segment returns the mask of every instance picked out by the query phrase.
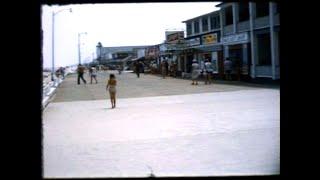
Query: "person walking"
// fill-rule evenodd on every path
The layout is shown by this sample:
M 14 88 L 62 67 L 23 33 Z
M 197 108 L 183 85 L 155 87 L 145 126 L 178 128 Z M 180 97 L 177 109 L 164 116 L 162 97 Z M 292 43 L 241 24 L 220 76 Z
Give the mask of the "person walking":
M 80 64 L 79 63 L 77 70 L 78 75 L 77 82 L 78 86 L 80 83 L 80 77 L 84 83 L 85 85 L 86 83 L 86 81 L 83 76 L 85 69 L 85 67 Z
M 166 65 L 165 61 L 162 61 L 161 66 L 161 71 L 163 79 L 165 79 L 167 72 L 166 71 L 167 67 L 166 69 Z
M 109 79 L 107 82 L 106 90 L 109 91 L 110 98 L 111 102 L 112 108 L 115 108 L 116 106 L 116 88 L 117 82 L 114 74 L 110 74 Z
M 165 62 L 166 74 L 167 77 L 169 74 L 169 64 L 167 59 Z
M 175 77 L 176 79 L 177 75 L 177 64 L 175 61 L 173 64 L 173 77 Z
M 97 69 L 95 67 L 91 67 L 89 73 L 90 71 L 90 84 L 92 84 L 92 79 L 94 79 L 97 85 L 98 82 L 96 78 L 97 74 Z
M 139 64 L 141 73 L 145 74 L 144 67 L 145 66 L 143 62 L 141 61 L 139 61 Z
M 140 63 L 139 62 L 135 62 L 135 69 L 138 79 L 140 76 Z
M 224 62 L 224 67 L 226 78 L 225 76 L 226 80 L 232 80 L 231 74 L 232 68 L 232 60 L 231 62 L 230 58 L 226 58 Z
M 198 64 L 196 59 L 194 59 L 191 68 L 192 66 L 192 75 L 191 73 L 192 79 L 192 85 L 198 85 L 198 78 L 200 74 L 200 71 L 199 64 Z
M 211 62 L 207 59 L 208 60 L 205 60 L 204 66 L 204 70 L 206 74 L 205 77 L 205 84 L 211 84 L 212 82 L 213 69 L 212 66 Z

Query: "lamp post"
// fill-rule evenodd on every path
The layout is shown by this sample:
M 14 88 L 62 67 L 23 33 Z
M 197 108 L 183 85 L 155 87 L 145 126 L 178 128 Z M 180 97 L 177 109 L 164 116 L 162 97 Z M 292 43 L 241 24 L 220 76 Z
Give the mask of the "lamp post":
M 81 34 L 87 34 L 87 32 L 81 32 L 83 33 L 78 33 L 78 52 L 79 64 L 81 64 L 81 58 L 80 45 L 80 38 Z
M 54 81 L 54 65 L 55 67 L 54 60 L 54 19 L 55 15 L 56 15 L 61 12 L 66 10 L 70 10 L 68 11 L 72 12 L 72 9 L 70 8 L 68 9 L 62 9 L 56 12 L 52 11 L 52 68 L 51 77 L 51 81 Z

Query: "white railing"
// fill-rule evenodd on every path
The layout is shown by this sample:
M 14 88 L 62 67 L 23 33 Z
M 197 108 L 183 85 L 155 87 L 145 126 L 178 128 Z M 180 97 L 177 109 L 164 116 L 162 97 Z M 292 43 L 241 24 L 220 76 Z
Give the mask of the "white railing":
M 51 81 L 51 72 L 43 72 L 43 85 L 42 102 L 42 108 L 44 109 L 50 102 L 53 98 L 56 92 L 57 87 L 63 82 L 63 80 L 61 76 L 59 78 L 54 75 L 54 81 Z M 75 73 L 76 67 L 65 68 L 65 77 L 69 74 Z

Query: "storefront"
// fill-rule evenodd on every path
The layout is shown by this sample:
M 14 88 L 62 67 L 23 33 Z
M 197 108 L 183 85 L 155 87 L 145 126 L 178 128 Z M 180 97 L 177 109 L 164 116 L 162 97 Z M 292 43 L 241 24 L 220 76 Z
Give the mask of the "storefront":
M 224 53 L 224 59 L 228 58 L 232 61 L 233 67 L 232 73 L 235 78 L 236 79 L 240 80 L 241 79 L 245 79 L 249 78 L 250 74 L 251 56 L 251 51 L 249 35 L 246 31 L 245 33 L 241 33 L 222 37 L 222 41 Z
M 179 74 L 186 73 L 191 73 L 191 69 L 192 61 L 193 59 L 197 59 L 196 54 L 200 53 L 200 51 L 195 48 L 201 44 L 200 37 L 194 37 L 196 38 L 186 39 L 184 43 L 184 47 L 182 51 L 181 50 L 178 56 L 178 72 Z
M 207 60 L 211 61 L 214 71 L 214 76 L 217 77 L 223 76 L 222 72 L 224 71 L 222 70 L 221 70 L 223 62 L 223 49 L 221 44 L 218 40 L 220 35 L 219 32 L 212 32 L 207 34 L 206 34 L 192 38 L 187 40 L 187 46 L 188 46 L 184 51 L 184 55 L 183 53 L 180 57 L 182 63 L 183 61 L 185 65 L 185 68 L 181 70 L 184 72 L 190 73 L 191 71 L 192 60 L 194 59 L 198 60 L 201 69 L 205 68 L 204 67 L 204 61 Z

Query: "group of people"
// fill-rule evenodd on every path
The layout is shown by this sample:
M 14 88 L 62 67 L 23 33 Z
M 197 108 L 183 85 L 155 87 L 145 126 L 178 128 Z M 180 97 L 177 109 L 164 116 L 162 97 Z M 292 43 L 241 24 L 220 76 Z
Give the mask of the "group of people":
M 114 74 L 110 74 L 109 80 L 107 80 L 106 85 L 106 90 L 109 91 L 110 98 L 111 102 L 112 108 L 115 108 L 116 106 L 116 88 L 117 82 Z M 77 83 L 80 84 L 80 79 L 82 80 L 85 85 L 86 83 L 86 81 L 83 76 L 85 72 L 85 68 L 86 69 L 83 65 L 79 64 L 77 70 L 78 76 Z M 92 84 L 92 79 L 94 79 L 97 85 L 98 81 L 97 80 L 97 69 L 94 67 L 90 67 L 89 70 L 89 75 L 91 79 L 90 83 Z
M 60 75 L 61 75 L 64 80 L 65 74 L 65 68 L 63 67 L 61 67 L 57 69 L 55 73 L 55 74 L 59 79 Z
M 77 81 L 78 86 L 80 83 L 80 79 L 82 80 L 85 85 L 86 83 L 86 81 L 83 76 L 85 72 L 85 68 L 86 69 L 83 65 L 79 64 L 77 70 L 77 72 L 78 76 Z M 97 69 L 94 67 L 90 67 L 89 70 L 90 82 L 92 85 L 92 80 L 94 79 L 97 85 L 98 82 L 96 76 L 97 78 Z
M 169 75 L 175 77 L 177 77 L 177 64 L 176 62 L 172 62 L 169 64 L 167 60 L 165 60 L 161 62 L 161 73 L 163 78 L 164 78 Z
M 198 79 L 201 74 L 205 77 L 205 84 L 211 84 L 212 82 L 213 68 L 211 63 L 208 59 L 206 60 L 205 61 L 203 69 L 201 69 L 199 64 L 198 63 L 196 59 L 195 58 L 192 62 L 191 69 L 192 67 L 192 72 L 191 76 L 192 82 L 191 84 L 194 85 L 198 85 Z
M 204 63 L 203 69 L 201 69 L 196 59 L 195 58 L 192 62 L 192 72 L 191 77 L 192 81 L 191 85 L 198 85 L 198 79 L 201 74 L 205 76 L 205 84 L 211 84 L 212 82 L 213 68 L 211 63 L 207 58 Z M 109 91 L 109 92 L 112 108 L 116 108 L 116 87 L 117 83 L 116 78 L 114 74 L 110 74 L 109 78 L 106 83 L 106 90 Z M 224 62 L 224 66 L 226 77 L 227 80 L 231 80 L 232 62 L 228 57 Z M 85 71 L 85 67 L 80 64 L 79 63 L 77 71 L 78 75 L 78 84 L 80 84 L 80 78 L 86 85 L 86 81 L 83 76 L 83 75 Z M 163 79 L 167 75 L 169 67 L 168 66 L 168 62 L 164 60 L 161 64 L 161 68 Z M 144 67 L 141 61 L 135 63 L 135 69 L 138 79 L 140 76 L 140 72 L 143 72 L 144 68 Z M 89 74 L 91 78 L 91 83 L 92 85 L 92 80 L 93 78 L 97 84 L 98 82 L 96 78 L 97 74 L 97 71 L 95 67 L 90 67 L 89 70 Z

